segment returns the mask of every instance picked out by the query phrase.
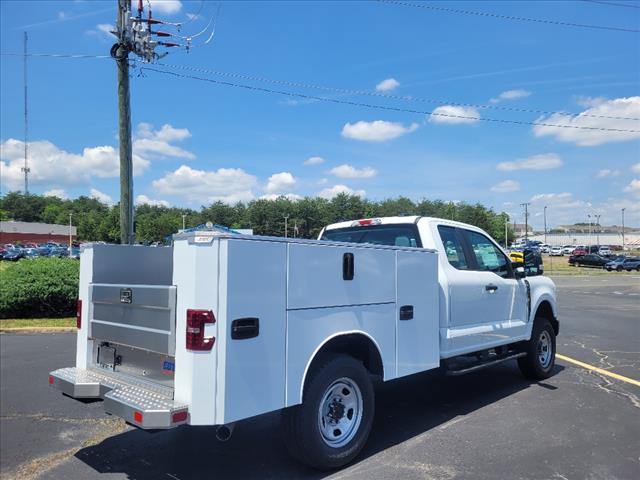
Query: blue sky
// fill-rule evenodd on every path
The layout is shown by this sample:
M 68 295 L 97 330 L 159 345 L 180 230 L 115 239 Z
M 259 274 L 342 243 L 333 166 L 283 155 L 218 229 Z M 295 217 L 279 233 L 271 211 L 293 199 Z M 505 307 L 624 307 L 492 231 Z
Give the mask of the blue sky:
M 545 204 L 550 225 L 587 220 L 587 214 L 602 214 L 602 224 L 620 224 L 620 208 L 626 208 L 625 223 L 640 226 L 640 121 L 609 117 L 640 118 L 640 33 L 510 20 L 379 2 L 225 2 L 173 1 L 152 2 L 155 17 L 175 22 L 200 14 L 182 28 L 182 36 L 202 30 L 214 16 L 217 30 L 211 43 L 187 53 L 177 49 L 150 68 L 292 93 L 442 115 L 387 110 L 269 93 L 147 71 L 140 75 L 140 63 L 132 70 L 131 94 L 136 176 L 134 186 L 138 202 L 197 207 L 219 199 L 227 202 L 277 196 L 333 195 L 343 190 L 376 199 L 400 196 L 484 203 L 523 221 L 520 203 L 531 202 L 531 223 L 540 228 Z M 118 181 L 116 70 L 112 59 L 28 58 L 31 191 L 69 197 L 89 194 L 110 202 L 119 198 Z M 116 0 L 106 1 L 1 1 L 1 52 L 21 53 L 23 30 L 28 32 L 31 53 L 107 55 L 114 40 L 107 31 L 115 21 Z M 640 2 L 626 2 L 628 7 L 590 2 L 426 2 L 427 6 L 635 30 L 640 27 Z M 0 78 L 2 165 L 2 193 L 22 188 L 23 126 L 22 57 L 2 55 Z M 492 122 L 485 119 L 507 120 L 605 129 L 562 128 Z M 455 103 L 491 106 L 487 108 L 460 106 Z M 291 82 L 284 85 L 254 78 Z

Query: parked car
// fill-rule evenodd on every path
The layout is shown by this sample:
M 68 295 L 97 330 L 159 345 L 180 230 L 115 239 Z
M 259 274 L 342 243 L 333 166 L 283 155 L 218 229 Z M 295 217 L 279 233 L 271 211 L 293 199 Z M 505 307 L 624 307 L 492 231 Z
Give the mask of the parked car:
M 630 257 L 624 258 L 612 261 L 605 264 L 604 268 L 609 271 L 613 271 L 614 270 L 619 272 L 624 270 L 629 271 L 635 270 L 640 271 L 640 258 L 634 257 Z
M 540 244 L 540 249 L 541 253 L 545 253 L 546 254 L 550 253 L 550 251 L 552 247 L 550 245 L 546 244 L 542 244 L 541 246 Z
M 586 254 L 588 255 L 577 256 L 573 256 L 569 259 L 569 263 L 576 266 L 585 266 L 601 268 L 605 266 L 609 261 L 609 260 L 598 255 L 594 254 Z
M 8 249 L 3 255 L 3 260 L 12 261 L 17 261 L 25 257 L 25 255 L 22 250 L 15 248 L 11 249 Z
M 549 254 L 551 255 L 549 256 L 564 256 L 564 252 L 563 247 L 559 247 L 555 246 L 557 247 L 552 247 Z
M 602 245 L 600 247 L 599 245 L 598 253 L 599 255 L 604 256 L 611 255 L 612 253 L 611 249 L 608 247 L 610 246 Z
M 572 254 L 575 248 L 573 245 L 564 245 L 563 244 L 562 249 L 563 254 Z
M 572 253 L 572 256 L 581 256 L 586 255 L 588 254 L 587 250 L 582 247 L 576 247 Z

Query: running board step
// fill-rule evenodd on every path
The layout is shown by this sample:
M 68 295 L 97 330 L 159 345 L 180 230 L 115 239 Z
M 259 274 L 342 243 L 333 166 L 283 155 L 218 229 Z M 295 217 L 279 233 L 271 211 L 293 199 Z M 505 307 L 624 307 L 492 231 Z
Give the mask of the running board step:
M 520 352 L 514 354 L 477 364 L 466 368 L 458 369 L 452 369 L 446 371 L 446 375 L 453 376 L 457 376 L 462 375 L 476 371 L 502 363 L 506 361 L 519 358 L 525 356 L 527 352 Z
M 127 422 L 144 429 L 167 429 L 186 423 L 188 419 L 188 406 L 172 399 L 172 389 L 160 386 L 150 385 L 146 382 L 137 382 L 133 379 L 118 377 L 114 374 L 105 374 L 91 370 L 87 370 L 72 367 L 59 369 L 49 373 L 49 384 L 63 393 L 74 398 L 81 399 L 100 398 L 104 400 L 104 408 L 107 413 L 121 417 Z

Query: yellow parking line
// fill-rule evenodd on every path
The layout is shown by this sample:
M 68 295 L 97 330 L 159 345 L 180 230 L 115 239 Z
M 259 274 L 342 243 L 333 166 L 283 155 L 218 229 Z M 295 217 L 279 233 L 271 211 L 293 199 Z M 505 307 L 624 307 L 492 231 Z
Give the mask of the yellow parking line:
M 560 354 L 556 354 L 556 358 L 576 365 L 586 369 L 594 371 L 603 375 L 608 376 L 627 383 L 640 387 L 640 381 L 635 380 L 591 365 L 574 359 Z

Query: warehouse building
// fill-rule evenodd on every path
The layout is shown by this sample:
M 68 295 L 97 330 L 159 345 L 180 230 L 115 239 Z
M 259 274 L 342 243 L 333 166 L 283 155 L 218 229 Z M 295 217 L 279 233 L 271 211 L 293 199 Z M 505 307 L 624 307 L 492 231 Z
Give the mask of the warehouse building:
M 73 241 L 77 234 L 77 230 L 75 226 L 39 223 L 12 221 L 0 221 L 0 244 L 33 242 L 38 244 L 53 241 L 68 244 L 70 233 Z

